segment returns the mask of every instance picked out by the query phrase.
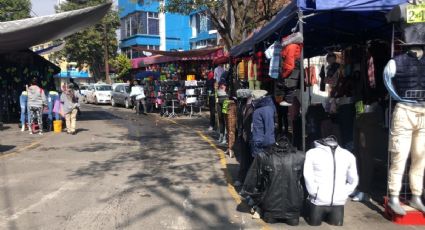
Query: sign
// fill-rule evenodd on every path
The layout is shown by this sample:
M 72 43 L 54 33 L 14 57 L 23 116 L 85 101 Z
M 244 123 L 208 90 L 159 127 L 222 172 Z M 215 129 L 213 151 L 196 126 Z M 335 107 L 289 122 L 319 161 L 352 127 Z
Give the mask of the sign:
M 406 9 L 407 21 L 407 23 L 421 23 L 425 22 L 425 5 L 408 5 Z

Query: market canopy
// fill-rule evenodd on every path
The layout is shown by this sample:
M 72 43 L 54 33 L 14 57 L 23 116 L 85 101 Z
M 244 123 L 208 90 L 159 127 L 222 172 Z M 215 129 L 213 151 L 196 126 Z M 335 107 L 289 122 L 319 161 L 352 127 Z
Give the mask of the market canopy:
M 137 47 L 132 47 L 133 49 L 138 51 L 147 52 L 157 55 L 161 55 L 170 57 L 191 58 L 202 57 L 207 56 L 213 54 L 218 51 L 223 49 L 222 47 L 218 47 L 202 49 L 193 50 L 185 51 L 170 51 L 152 50 L 139 47 L 135 46 Z
M 391 34 L 391 28 L 385 18 L 385 14 L 397 5 L 407 2 L 406 0 L 380 0 L 376 1 L 364 0 L 346 0 L 332 1 L 318 0 L 314 1 L 310 0 L 299 0 L 292 2 L 284 8 L 268 23 L 251 37 L 239 45 L 232 48 L 230 52 L 232 56 L 239 56 L 249 52 L 262 45 L 265 47 L 269 45 L 275 40 L 279 39 L 283 36 L 292 33 L 292 29 L 296 28 L 298 21 L 298 12 L 301 11 L 306 16 L 302 19 L 304 28 L 304 36 L 305 56 L 309 57 L 325 53 L 325 48 L 337 44 L 362 42 L 368 39 L 390 38 Z
M 2 53 L 19 50 L 23 50 L 35 45 L 52 40 L 62 38 L 68 36 L 96 23 L 103 18 L 111 7 L 112 3 L 106 3 L 101 5 L 92 7 L 45 16 L 5 22 L 0 22 L 0 53 Z

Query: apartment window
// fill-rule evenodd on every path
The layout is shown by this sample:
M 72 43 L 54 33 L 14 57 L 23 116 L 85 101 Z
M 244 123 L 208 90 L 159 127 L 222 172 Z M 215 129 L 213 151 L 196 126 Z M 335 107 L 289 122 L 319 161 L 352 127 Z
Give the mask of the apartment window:
M 148 30 L 148 34 L 153 35 L 159 35 L 159 20 L 158 13 L 153 12 L 149 12 L 148 15 L 147 21 L 148 27 L 147 25 Z

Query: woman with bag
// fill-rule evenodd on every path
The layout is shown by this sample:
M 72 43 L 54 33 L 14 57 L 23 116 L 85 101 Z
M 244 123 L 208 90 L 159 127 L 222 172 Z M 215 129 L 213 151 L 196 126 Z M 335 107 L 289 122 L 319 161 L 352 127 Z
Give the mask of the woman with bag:
M 74 84 L 69 84 L 67 89 L 63 92 L 60 99 L 62 106 L 63 111 L 65 115 L 66 125 L 67 129 L 67 133 L 70 134 L 75 135 L 76 133 L 76 119 L 78 111 L 80 95 L 74 88 Z

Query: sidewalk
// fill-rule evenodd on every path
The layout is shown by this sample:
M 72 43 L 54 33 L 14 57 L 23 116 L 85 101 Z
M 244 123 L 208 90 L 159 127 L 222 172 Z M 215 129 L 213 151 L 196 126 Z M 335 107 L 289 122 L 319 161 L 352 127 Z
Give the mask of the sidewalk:
M 46 133 L 42 135 L 35 134 L 31 136 L 28 131 L 21 132 L 20 128 L 19 128 L 17 123 L 11 123 L 9 124 L 3 124 L 3 128 L 0 131 L 0 155 L 3 155 L 15 152 L 19 152 L 24 150 L 28 148 L 35 148 L 41 140 L 47 139 L 46 138 L 53 133 Z
M 371 202 L 366 203 L 354 202 L 348 200 L 345 207 L 344 229 L 385 229 L 389 230 L 404 229 L 422 229 L 424 226 L 403 226 L 395 224 L 385 218 L 383 206 L 379 203 L 380 201 L 371 200 Z M 215 132 L 207 132 L 209 121 L 208 114 L 204 114 L 204 117 L 195 118 L 180 117 L 172 119 L 169 119 L 184 127 L 193 129 L 195 131 L 201 132 L 208 136 L 217 147 L 224 151 L 226 150 L 226 146 L 219 146 L 216 140 L 219 135 Z M 231 177 L 230 181 L 236 181 L 239 165 L 236 158 L 229 158 L 226 156 L 227 169 Z M 287 229 L 285 228 L 303 229 L 310 228 L 303 217 L 301 217 L 299 226 L 293 227 L 281 223 L 273 224 L 267 224 L 268 228 L 273 229 Z M 324 223 L 318 227 L 313 227 L 316 229 L 334 229 L 334 227 Z M 235 205 L 235 209 L 237 209 L 236 204 Z

